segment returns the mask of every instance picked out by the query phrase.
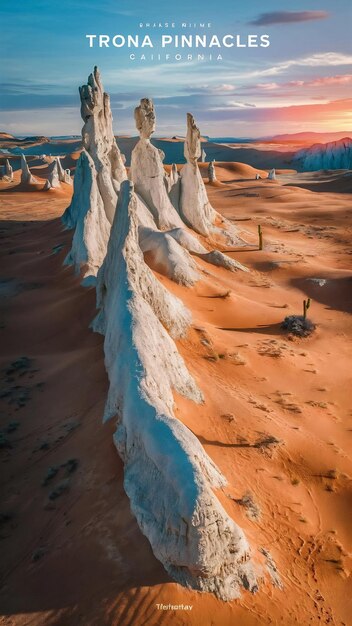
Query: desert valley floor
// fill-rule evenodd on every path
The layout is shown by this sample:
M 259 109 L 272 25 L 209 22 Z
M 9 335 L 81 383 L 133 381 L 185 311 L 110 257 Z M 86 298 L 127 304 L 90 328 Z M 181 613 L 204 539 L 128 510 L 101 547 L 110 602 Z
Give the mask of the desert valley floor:
M 240 599 L 229 603 L 179 586 L 166 574 L 138 527 L 123 488 L 123 467 L 113 444 L 114 421 L 101 424 L 108 383 L 103 360 L 103 338 L 88 329 L 95 314 L 95 289 L 80 287 L 80 278 L 63 265 L 73 233 L 63 229 L 60 218 L 70 199 L 71 186 L 63 184 L 61 190 L 30 190 L 20 185 L 18 170 L 13 184 L 0 182 L 1 282 L 0 338 L 1 348 L 1 482 L 4 495 L 0 513 L 1 565 L 0 626 L 192 626 L 350 625 L 352 612 L 351 576 L 352 566 L 352 473 L 351 446 L 352 432 L 350 348 L 352 301 L 351 236 L 351 177 L 341 172 L 298 174 L 278 170 L 277 181 L 253 180 L 258 170 L 240 163 L 216 163 L 217 182 L 208 184 L 206 165 L 200 164 L 211 205 L 244 231 L 249 246 L 226 253 L 249 268 L 250 273 L 226 271 L 196 259 L 203 277 L 191 288 L 178 285 L 160 274 L 157 278 L 192 311 L 193 323 L 186 339 L 176 342 L 185 362 L 206 397 L 202 406 L 175 395 L 176 416 L 194 433 L 229 482 L 217 495 L 226 510 L 245 532 L 250 544 L 271 555 L 283 587 L 262 583 L 256 595 L 244 590 Z M 305 297 L 311 297 L 310 317 L 318 327 L 310 338 L 290 340 L 279 327 L 286 314 L 300 314 Z M 190 612 L 157 610 L 157 603 L 194 605 Z M 257 226 L 262 225 L 265 249 L 258 251 Z M 45 175 L 34 167 L 33 172 L 44 183 Z

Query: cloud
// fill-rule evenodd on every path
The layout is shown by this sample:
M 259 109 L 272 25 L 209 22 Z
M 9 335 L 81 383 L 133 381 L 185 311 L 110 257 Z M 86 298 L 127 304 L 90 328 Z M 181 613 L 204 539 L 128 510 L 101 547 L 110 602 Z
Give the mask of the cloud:
M 270 82 L 272 83 L 258 83 L 258 84 L 254 86 L 255 88 L 271 91 L 269 90 L 279 89 L 280 87 L 280 85 L 279 84 L 275 82 Z M 249 88 L 252 88 L 252 86 L 249 86 Z
M 329 85 L 341 85 L 350 83 L 352 80 L 352 74 L 344 74 L 346 75 L 341 75 L 322 77 L 318 78 L 308 81 L 291 81 L 285 84 L 285 86 L 290 86 L 319 87 Z
M 306 88 L 311 87 L 321 87 L 333 85 L 344 85 L 352 82 L 352 74 L 343 74 L 345 75 L 340 75 L 320 77 L 310 80 L 294 80 L 282 83 L 271 82 L 269 83 L 259 83 L 255 85 L 246 87 L 243 89 L 258 89 L 268 91 L 285 88 L 298 88 L 302 87 Z
M 329 16 L 329 13 L 325 11 L 277 11 L 273 12 L 262 13 L 254 20 L 248 23 L 251 25 L 264 26 L 276 24 L 285 24 L 325 19 Z

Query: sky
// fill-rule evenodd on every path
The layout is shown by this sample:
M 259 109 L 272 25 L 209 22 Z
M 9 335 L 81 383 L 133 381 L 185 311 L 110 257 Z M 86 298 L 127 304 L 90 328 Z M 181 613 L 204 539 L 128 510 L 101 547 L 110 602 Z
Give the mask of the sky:
M 95 64 L 100 69 L 105 90 L 110 94 L 115 134 L 136 134 L 132 112 L 142 97 L 154 98 L 157 118 L 156 136 L 185 135 L 187 111 L 194 115 L 202 133 L 214 137 L 261 137 L 280 133 L 344 131 L 352 131 L 352 0 L 296 0 L 290 3 L 284 0 L 179 0 L 172 2 L 157 0 L 14 0 L 0 0 L 0 53 L 2 73 L 0 91 L 0 130 L 19 135 L 59 135 L 80 134 L 81 124 L 78 86 L 85 83 Z M 158 43 L 162 34 L 179 35 L 240 35 L 242 43 L 249 34 L 270 36 L 270 47 L 242 48 L 179 49 L 172 46 L 162 49 Z M 129 35 L 149 35 L 155 48 L 90 47 L 86 34 Z M 196 60 L 198 52 L 206 55 L 204 60 Z M 161 55 L 161 60 L 150 59 L 150 54 Z M 210 28 L 200 28 L 200 23 L 211 24 Z M 196 25 L 182 28 L 181 23 Z M 128 58 L 131 53 L 135 54 L 135 60 Z M 215 60 L 220 52 L 223 60 Z M 145 23 L 158 26 L 146 28 Z M 175 28 L 165 26 L 174 22 Z

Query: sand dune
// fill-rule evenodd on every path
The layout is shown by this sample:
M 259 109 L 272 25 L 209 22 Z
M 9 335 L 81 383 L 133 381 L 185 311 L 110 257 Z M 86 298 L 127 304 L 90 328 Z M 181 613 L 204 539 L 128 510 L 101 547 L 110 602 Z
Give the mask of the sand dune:
M 176 342 L 188 368 L 206 397 L 200 407 L 175 394 L 176 415 L 196 436 L 230 483 L 216 494 L 229 515 L 242 527 L 251 544 L 263 549 L 262 564 L 271 556 L 276 564 L 284 589 L 264 583 L 256 596 L 244 591 L 241 599 L 228 603 L 181 587 L 168 577 L 137 526 L 122 486 L 122 465 L 112 444 L 113 423 L 100 424 L 108 384 L 103 362 L 102 339 L 87 328 L 95 314 L 95 292 L 79 286 L 79 279 L 61 265 L 70 247 L 71 234 L 63 230 L 59 219 L 73 190 L 69 185 L 49 193 L 21 188 L 17 171 L 13 185 L 0 181 L 2 260 L 0 328 L 2 349 L 1 372 L 2 485 L 1 525 L 2 547 L 0 600 L 3 626 L 88 626 L 142 624 L 248 626 L 272 624 L 348 624 L 352 610 L 348 581 L 352 567 L 351 544 L 352 462 L 350 452 L 351 422 L 349 380 L 351 305 L 347 292 L 352 280 L 350 257 L 350 202 L 344 173 L 335 172 L 329 181 L 322 175 L 279 174 L 276 181 L 253 180 L 257 172 L 264 177 L 270 164 L 261 171 L 242 163 L 221 163 L 215 167 L 220 186 L 206 185 L 212 207 L 245 229 L 249 246 L 228 254 L 251 269 L 251 273 L 231 273 L 196 259 L 203 278 L 191 290 L 158 274 L 158 279 L 192 311 L 194 323 L 187 337 Z M 279 327 L 285 315 L 301 312 L 302 299 L 312 297 L 310 314 L 318 329 L 310 339 L 290 341 Z M 193 605 L 192 612 L 157 611 L 156 603 Z M 257 224 L 263 226 L 264 250 L 257 250 Z M 32 172 L 44 181 L 45 165 L 36 165 Z M 206 164 L 199 164 L 206 182 Z

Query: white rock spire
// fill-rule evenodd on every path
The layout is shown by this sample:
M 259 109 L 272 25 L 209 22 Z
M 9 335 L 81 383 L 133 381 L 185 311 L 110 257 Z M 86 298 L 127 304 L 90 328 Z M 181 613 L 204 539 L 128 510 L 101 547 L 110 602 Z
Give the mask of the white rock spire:
M 164 230 L 170 228 L 179 227 L 183 226 L 182 220 L 173 206 L 168 195 L 167 188 L 165 184 L 165 174 L 160 151 L 150 143 L 150 138 L 155 129 L 156 120 L 154 106 L 150 99 L 145 98 L 140 101 L 140 105 L 135 110 L 135 119 L 137 128 L 140 134 L 140 140 L 132 151 L 131 164 L 131 179 L 134 184 L 136 193 L 140 196 L 147 205 L 153 216 L 157 227 Z
M 187 162 L 181 171 L 180 215 L 186 224 L 197 232 L 205 236 L 209 235 L 212 228 L 215 217 L 215 212 L 209 202 L 204 184 L 199 169 L 197 162 L 201 154 L 200 132 L 192 115 L 188 112 L 187 117 L 187 133 L 184 148 L 184 154 Z
M 31 173 L 24 154 L 21 154 L 21 183 L 26 184 L 35 184 L 38 182 L 35 178 Z

